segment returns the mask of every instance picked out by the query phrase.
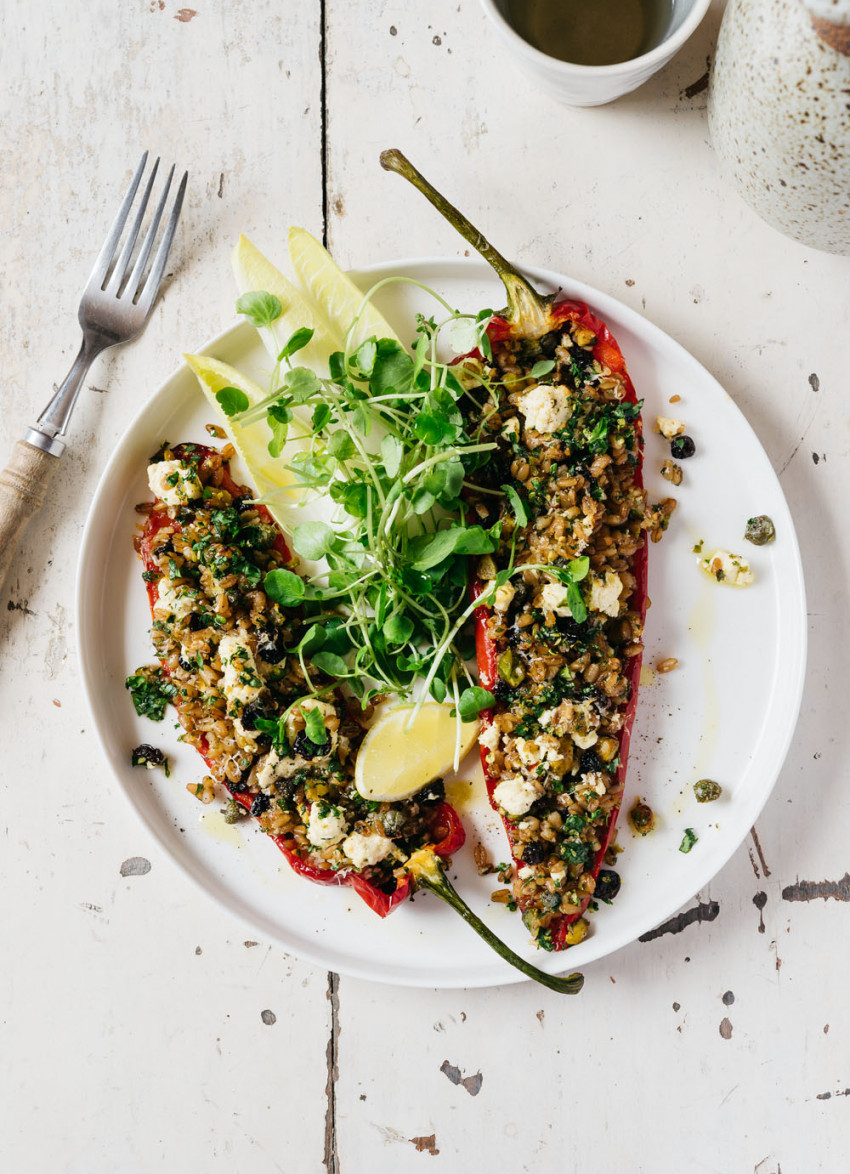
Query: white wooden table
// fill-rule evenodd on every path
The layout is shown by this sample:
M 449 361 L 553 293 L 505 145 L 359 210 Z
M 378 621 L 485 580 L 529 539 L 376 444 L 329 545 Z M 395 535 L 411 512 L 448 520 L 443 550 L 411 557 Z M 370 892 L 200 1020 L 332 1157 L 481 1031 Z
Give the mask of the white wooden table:
M 704 80 L 723 5 L 719 3 L 678 59 L 639 92 L 609 107 L 575 112 L 546 103 L 511 69 L 475 1 L 202 0 L 197 12 L 166 0 L 9 0 L 0 40 L 2 453 L 31 421 L 76 351 L 75 302 L 129 169 L 145 145 L 190 168 L 190 188 L 170 284 L 142 339 L 99 363 L 74 418 L 72 439 L 49 504 L 32 526 L 2 597 L 0 712 L 5 745 L 0 850 L 0 1169 L 16 1174 L 152 1171 L 329 1174 L 431 1170 L 692 1172 L 773 1174 L 844 1169 L 850 1133 L 847 973 L 850 802 L 845 668 L 850 659 L 845 582 L 848 558 L 848 261 L 807 250 L 766 228 L 721 180 L 706 133 Z M 109 779 L 80 690 L 72 624 L 75 563 L 90 497 L 108 454 L 140 402 L 190 350 L 234 317 L 228 253 L 240 229 L 278 256 L 288 223 L 324 235 L 342 265 L 463 250 L 454 234 L 398 181 L 379 176 L 377 153 L 390 144 L 402 147 L 518 261 L 558 267 L 624 300 L 678 339 L 720 379 L 756 429 L 781 478 L 800 532 L 811 614 L 808 684 L 793 749 L 757 829 L 721 874 L 665 931 L 588 967 L 581 997 L 567 1001 L 529 984 L 472 992 L 393 989 L 326 974 L 259 941 L 188 885 L 135 819 Z M 121 876 L 129 857 L 150 860 L 146 874 Z

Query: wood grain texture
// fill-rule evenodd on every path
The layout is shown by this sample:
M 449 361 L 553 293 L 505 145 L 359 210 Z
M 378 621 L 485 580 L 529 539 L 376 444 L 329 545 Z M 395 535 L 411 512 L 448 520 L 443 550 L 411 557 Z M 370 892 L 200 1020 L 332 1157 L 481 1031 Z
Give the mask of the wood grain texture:
M 0 590 L 14 559 L 22 533 L 28 521 L 42 506 L 56 466 L 59 459 L 23 441 L 17 441 L 8 464 L 0 474 Z
M 850 351 L 846 264 L 778 237 L 721 184 L 706 136 L 703 78 L 723 5 L 719 1 L 693 42 L 645 88 L 610 107 L 577 112 L 545 104 L 507 63 L 475 0 L 435 0 L 423 7 L 392 0 L 326 0 L 324 70 L 320 10 L 312 0 L 199 3 L 195 14 L 162 0 L 76 0 L 37 7 L 14 0 L 3 7 L 0 214 L 0 346 L 5 380 L 0 449 L 7 452 L 39 406 L 27 389 L 47 386 L 67 367 L 77 340 L 73 309 L 115 201 L 142 146 L 151 145 L 189 168 L 191 185 L 167 291 L 140 341 L 101 361 L 78 405 L 60 485 L 26 533 L 0 603 L 0 709 L 5 737 L 4 777 L 17 785 L 2 814 L 0 1151 L 3 1167 L 21 1174 L 170 1170 L 216 1174 L 396 1174 L 473 1169 L 560 1174 L 608 1168 L 633 1174 L 768 1174 L 841 1169 L 850 1142 L 846 944 L 850 906 L 799 886 L 841 881 L 848 869 L 850 738 L 837 668 L 850 661 L 845 591 L 850 553 L 844 503 L 850 494 L 845 387 Z M 382 147 L 400 146 L 514 259 L 565 270 L 619 297 L 679 339 L 719 378 L 753 424 L 781 476 L 802 540 L 811 615 L 809 680 L 795 743 L 757 832 L 697 900 L 720 912 L 589 966 L 581 997 L 563 1001 L 528 984 L 486 991 L 406 991 L 338 979 L 256 942 L 190 886 L 116 796 L 81 694 L 73 643 L 73 574 L 88 502 L 111 450 L 144 398 L 180 359 L 234 317 L 228 253 L 240 229 L 278 256 L 290 222 L 321 235 L 326 202 L 330 244 L 343 263 L 355 265 L 401 256 L 462 253 L 464 246 L 376 158 Z M 641 849 L 625 835 L 626 862 Z

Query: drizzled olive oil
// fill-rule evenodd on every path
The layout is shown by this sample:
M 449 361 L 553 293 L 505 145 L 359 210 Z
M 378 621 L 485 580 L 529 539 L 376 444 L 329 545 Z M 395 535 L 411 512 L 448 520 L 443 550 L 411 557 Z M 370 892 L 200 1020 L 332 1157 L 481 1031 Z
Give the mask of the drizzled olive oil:
M 570 63 L 591 66 L 609 65 L 627 61 L 642 55 L 660 44 L 667 34 L 671 20 L 673 0 L 506 0 L 505 15 L 517 32 L 531 45 L 548 55 Z

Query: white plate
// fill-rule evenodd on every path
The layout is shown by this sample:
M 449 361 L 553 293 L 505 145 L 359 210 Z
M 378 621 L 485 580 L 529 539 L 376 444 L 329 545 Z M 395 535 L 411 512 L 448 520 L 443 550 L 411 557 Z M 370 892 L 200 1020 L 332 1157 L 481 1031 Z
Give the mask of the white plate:
M 607 322 L 622 348 L 639 395 L 645 399 L 646 479 L 652 501 L 672 493 L 680 502 L 667 535 L 651 552 L 646 664 L 675 655 L 680 668 L 641 689 L 624 810 L 638 794 L 656 811 L 658 829 L 645 839 L 635 839 L 624 817 L 620 826 L 622 891 L 613 904 L 599 908 L 586 941 L 562 955 L 534 951 L 519 917 L 489 903 L 496 877 L 479 878 L 471 861 L 471 849 L 480 837 L 498 862 L 508 855 L 500 824 L 485 802 L 480 772 L 471 755 L 460 777 L 478 780 L 459 788 L 468 848 L 455 859 L 457 886 L 471 904 L 512 947 L 552 972 L 571 970 L 607 955 L 667 918 L 713 877 L 742 842 L 775 783 L 792 736 L 802 693 L 805 662 L 805 602 L 802 569 L 791 517 L 775 475 L 758 440 L 732 400 L 699 363 L 657 328 L 609 296 L 546 270 L 528 270 L 536 285 L 584 300 Z M 133 421 L 103 473 L 84 534 L 78 580 L 78 637 L 82 675 L 100 739 L 120 787 L 157 841 L 210 897 L 284 949 L 329 969 L 378 981 L 428 987 L 483 986 L 522 980 L 437 899 L 423 892 L 382 922 L 348 889 L 323 888 L 298 879 L 255 826 L 229 828 L 218 815 L 219 802 L 203 809 L 184 789 L 205 772 L 197 753 L 179 743 L 170 715 L 160 726 L 136 717 L 123 681 L 127 674 L 151 659 L 148 606 L 131 540 L 139 518 L 132 507 L 148 496 L 144 468 L 161 441 L 204 441 L 211 413 L 185 365 L 164 383 Z M 404 274 L 427 283 L 464 311 L 503 304 L 501 286 L 483 262 L 409 259 L 352 274 L 364 289 L 385 276 Z M 744 590 L 716 585 L 698 570 L 692 548 L 698 540 L 747 555 L 756 574 L 756 584 Z M 253 328 L 240 323 L 211 342 L 205 351 L 262 380 L 270 364 Z M 684 483 L 674 490 L 657 472 L 670 449 L 650 428 L 657 414 L 681 417 L 698 448 L 684 465 Z M 420 289 L 395 283 L 377 303 L 404 339 L 412 336 L 413 311 L 433 309 Z M 174 763 L 171 777 L 129 767 L 129 750 L 144 740 L 165 748 Z M 746 519 L 766 512 L 776 524 L 777 541 L 759 549 L 741 541 Z M 721 782 L 724 796 L 713 804 L 696 805 L 691 784 L 704 776 Z M 686 826 L 700 837 L 688 856 L 678 850 Z

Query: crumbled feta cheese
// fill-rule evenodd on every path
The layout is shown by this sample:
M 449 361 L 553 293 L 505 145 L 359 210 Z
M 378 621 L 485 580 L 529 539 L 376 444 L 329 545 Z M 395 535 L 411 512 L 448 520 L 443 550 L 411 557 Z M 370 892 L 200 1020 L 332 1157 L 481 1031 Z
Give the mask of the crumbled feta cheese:
M 539 736 L 533 741 L 520 738 L 516 739 L 514 746 L 522 764 L 526 766 L 534 766 L 543 761 L 551 761 L 563 758 L 560 742 L 557 737 L 550 734 L 544 734 Z
M 490 753 L 494 752 L 498 747 L 500 739 L 500 731 L 495 722 L 491 722 L 490 724 L 482 728 L 478 736 L 479 745 Z
M 559 739 L 551 734 L 545 734 L 538 737 L 537 740 L 540 756 L 543 760 L 552 762 L 563 758 L 563 755 Z
M 536 742 L 517 737 L 514 744 L 514 748 L 522 764 L 526 766 L 531 766 L 535 765 L 540 761 L 541 755 Z
M 684 434 L 686 425 L 682 422 L 675 419 L 663 417 L 657 417 L 655 424 L 655 429 L 664 437 L 669 440 Z
M 517 775 L 504 778 L 494 790 L 493 797 L 498 806 L 502 808 L 509 816 L 516 816 L 525 814 L 533 804 L 544 792 L 544 786 L 537 781 Z
M 563 862 L 559 861 L 551 866 L 549 874 L 550 878 L 553 882 L 556 888 L 560 888 L 566 878 L 566 867 Z
M 507 612 L 516 593 L 516 590 L 511 583 L 506 583 L 496 589 L 493 606 L 496 611 L 502 613 Z
M 719 583 L 736 587 L 745 587 L 751 585 L 754 581 L 754 576 L 749 564 L 743 557 L 733 554 L 726 550 L 718 549 L 708 556 L 698 559 L 698 563 L 701 568 Z
M 599 796 L 606 794 L 608 782 L 608 778 L 605 773 L 599 771 L 586 773 L 583 778 L 583 782 L 585 786 L 590 788 Z
M 198 594 L 195 588 L 184 586 L 174 587 L 168 579 L 164 577 L 157 581 L 157 601 L 154 606 L 154 612 L 172 615 L 179 620 L 189 615 L 194 609 Z
M 192 466 L 185 462 L 174 460 L 157 462 L 147 466 L 148 482 L 152 493 L 167 505 L 178 506 L 203 495 L 203 488 Z
M 601 720 L 590 699 L 579 703 L 565 700 L 556 708 L 544 711 L 539 718 L 540 723 L 551 728 L 554 734 L 561 736 L 570 734 L 576 745 L 585 750 L 598 740 L 597 730 Z M 545 735 L 537 741 L 542 743 L 552 735 Z
M 598 740 L 598 735 L 595 731 L 591 731 L 585 734 L 581 734 L 577 732 L 572 732 L 572 739 L 576 746 L 583 750 L 591 748 Z
M 259 676 L 255 660 L 244 633 L 240 631 L 226 633 L 221 639 L 218 650 L 223 675 L 220 685 L 228 704 L 228 715 L 238 719 L 243 709 L 259 697 L 263 690 L 263 684 Z
M 525 417 L 525 427 L 542 433 L 552 433 L 563 428 L 569 419 L 572 410 L 568 390 L 563 386 L 539 385 L 533 387 L 519 399 L 518 407 Z
M 541 601 L 544 609 L 553 611 L 557 616 L 566 617 L 571 615 L 570 611 L 565 605 L 567 590 L 565 585 L 555 582 L 549 582 L 544 585 L 541 594 Z
M 311 844 L 317 847 L 328 847 L 335 844 L 344 839 L 348 826 L 344 814 L 336 808 L 320 802 L 315 802 L 311 804 L 307 826 L 307 835 Z
M 534 869 L 530 866 L 526 865 L 519 869 L 517 875 L 520 880 L 526 880 L 531 878 L 534 874 Z
M 520 425 L 519 421 L 516 417 L 512 417 L 506 421 L 501 430 L 501 434 L 507 441 L 511 442 L 518 437 L 520 430 Z
M 598 739 L 597 730 L 600 723 L 600 718 L 589 699 L 579 704 L 572 704 L 569 716 L 569 729 L 574 743 L 581 749 L 587 749 L 594 745 Z
M 346 838 L 342 844 L 342 850 L 358 870 L 368 866 L 376 864 L 387 857 L 393 848 L 393 840 L 379 834 L 372 834 L 368 835 L 356 832 Z
M 280 756 L 274 748 L 264 757 L 262 766 L 257 775 L 257 784 L 262 792 L 273 794 L 275 790 L 275 784 L 279 781 L 293 776 L 297 771 L 310 766 L 310 762 L 299 755 Z
M 607 571 L 603 579 L 592 577 L 590 584 L 590 595 L 588 603 L 589 610 L 601 612 L 615 618 L 619 613 L 619 599 L 623 589 L 622 581 L 615 572 Z

